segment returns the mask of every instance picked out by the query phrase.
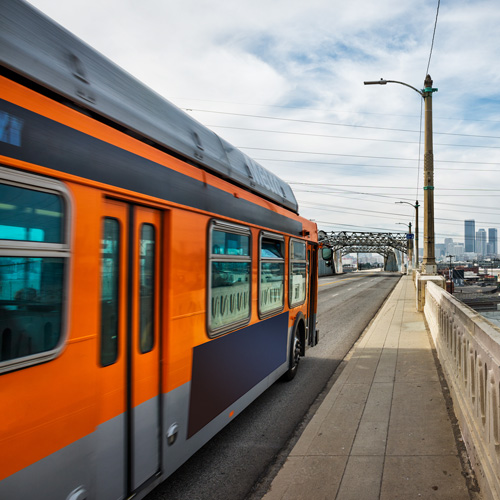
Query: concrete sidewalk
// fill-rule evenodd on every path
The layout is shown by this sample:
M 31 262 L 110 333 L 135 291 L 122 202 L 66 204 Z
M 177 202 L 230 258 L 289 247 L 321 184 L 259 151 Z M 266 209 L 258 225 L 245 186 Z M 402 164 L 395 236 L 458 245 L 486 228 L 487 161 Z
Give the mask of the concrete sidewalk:
M 346 366 L 305 430 L 273 482 L 264 500 L 291 499 L 365 500 L 380 499 L 386 500 L 431 499 L 469 500 L 470 498 L 446 404 L 423 315 L 417 312 L 415 290 L 411 277 L 403 276 L 361 339 L 354 347 Z

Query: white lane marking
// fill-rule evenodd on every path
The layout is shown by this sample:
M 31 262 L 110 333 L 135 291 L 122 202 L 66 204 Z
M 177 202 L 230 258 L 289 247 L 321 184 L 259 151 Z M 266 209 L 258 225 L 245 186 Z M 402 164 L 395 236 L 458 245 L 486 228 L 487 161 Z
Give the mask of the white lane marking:
M 338 296 L 339 294 L 338 293 L 333 295 L 332 294 L 332 298 Z

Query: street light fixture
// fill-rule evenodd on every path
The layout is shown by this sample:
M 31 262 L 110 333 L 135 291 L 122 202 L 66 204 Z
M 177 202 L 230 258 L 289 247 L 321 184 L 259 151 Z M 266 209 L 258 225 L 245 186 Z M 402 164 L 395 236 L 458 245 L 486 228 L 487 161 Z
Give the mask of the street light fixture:
M 398 81 L 381 79 L 377 81 L 365 81 L 364 85 L 385 85 L 388 83 L 397 83 L 408 87 L 414 90 L 424 99 L 425 105 L 425 143 L 424 166 L 424 253 L 422 267 L 423 274 L 432 275 L 437 275 L 437 267 L 435 259 L 434 211 L 434 186 L 433 182 L 434 174 L 434 170 L 432 128 L 432 94 L 438 90 L 432 87 L 433 82 L 429 74 L 427 75 L 424 82 L 424 89 L 420 90 L 408 84 Z
M 401 204 L 408 204 L 414 208 L 415 208 L 415 268 L 418 269 L 419 265 L 419 220 L 418 209 L 420 206 L 418 202 L 418 200 L 417 199 L 414 205 L 412 203 L 403 201 L 398 201 L 394 203 Z

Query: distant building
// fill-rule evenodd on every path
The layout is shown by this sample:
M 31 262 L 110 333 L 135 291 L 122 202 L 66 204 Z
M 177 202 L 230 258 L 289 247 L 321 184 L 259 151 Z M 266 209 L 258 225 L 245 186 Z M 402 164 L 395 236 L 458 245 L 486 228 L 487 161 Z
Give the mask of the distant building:
M 477 258 L 477 254 L 474 252 L 465 252 L 463 258 L 466 261 L 471 262 Z
M 489 228 L 488 231 L 488 255 L 492 255 L 493 256 L 497 254 L 498 252 L 498 246 L 497 244 L 498 240 L 497 229 L 493 228 Z
M 465 252 L 465 247 L 463 243 L 455 243 L 454 246 L 454 251 L 449 253 L 450 254 L 455 256 L 455 261 L 463 260 Z
M 475 220 L 465 220 L 465 252 L 472 252 L 470 253 L 476 252 L 475 245 Z
M 444 241 L 446 255 L 454 255 L 454 243 L 452 238 L 445 238 Z
M 435 244 L 435 257 L 438 259 L 445 257 L 446 253 L 446 245 L 444 244 Z
M 483 229 L 479 229 L 476 233 L 476 244 L 475 242 L 476 249 L 476 253 L 481 256 L 486 256 L 487 254 L 487 238 L 486 231 Z

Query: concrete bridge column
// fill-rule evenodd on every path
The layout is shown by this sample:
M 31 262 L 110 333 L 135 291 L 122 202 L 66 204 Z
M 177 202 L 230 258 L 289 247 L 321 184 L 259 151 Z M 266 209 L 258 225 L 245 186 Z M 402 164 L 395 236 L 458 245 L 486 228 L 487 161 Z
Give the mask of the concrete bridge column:
M 391 271 L 389 272 L 399 271 L 398 263 L 397 260 L 396 256 L 394 252 L 390 252 L 384 259 L 384 270 L 387 271 Z

